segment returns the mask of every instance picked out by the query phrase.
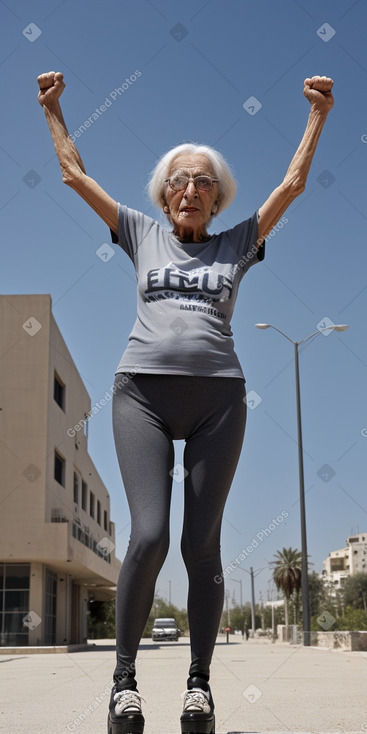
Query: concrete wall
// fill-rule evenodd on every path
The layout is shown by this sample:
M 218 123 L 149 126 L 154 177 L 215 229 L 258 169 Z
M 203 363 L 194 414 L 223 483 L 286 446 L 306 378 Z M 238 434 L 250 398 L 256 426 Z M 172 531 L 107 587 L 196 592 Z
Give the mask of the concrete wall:
M 53 509 L 58 509 L 71 523 L 75 522 L 95 540 L 115 546 L 114 525 L 110 520 L 110 497 L 88 453 L 87 440 L 83 428 L 77 432 L 76 427 L 81 426 L 86 415 L 91 409 L 90 398 L 53 317 L 51 315 L 50 330 L 50 340 L 48 392 L 48 416 L 46 482 L 49 489 L 46 500 L 45 521 L 50 522 Z M 69 557 L 71 561 L 75 560 L 114 581 L 116 577 L 115 563 L 108 564 L 80 542 L 72 537 L 69 532 Z M 62 455 L 66 462 L 65 488 L 54 479 L 54 458 L 55 448 Z M 65 407 L 64 411 L 53 399 L 53 389 L 55 372 L 65 385 Z M 81 499 L 82 488 L 80 483 L 78 504 L 74 503 L 73 488 L 74 471 L 87 487 L 87 508 L 83 509 Z M 94 519 L 90 513 L 90 492 L 95 496 L 95 508 Z M 101 513 L 100 524 L 97 520 L 97 504 L 99 500 Z M 105 510 L 107 514 L 107 529 L 104 523 Z
M 44 617 L 44 568 L 42 563 L 35 562 L 30 565 L 30 580 L 29 603 L 29 611 L 35 612 L 41 620 L 40 624 L 33 629 L 29 628 L 28 637 L 28 642 L 30 646 L 38 646 L 43 641 L 44 627 L 43 621 Z
M 367 651 L 367 631 L 337 631 L 333 632 L 317 632 L 317 645 L 321 647 L 325 647 L 329 649 L 338 649 L 348 651 Z
M 51 315 L 48 372 L 47 448 L 46 479 L 48 488 L 45 521 L 50 522 L 53 508 L 59 509 L 62 514 L 72 520 L 74 514 L 73 493 L 73 474 L 75 469 L 85 475 L 84 479 L 89 480 L 87 469 L 84 465 L 87 454 L 87 440 L 82 429 L 76 433 L 74 426 L 83 420 L 90 409 L 90 398 L 55 321 Z M 54 460 L 55 448 L 66 461 L 65 487 L 61 486 L 54 478 Z M 53 398 L 54 379 L 55 371 L 65 386 L 65 405 L 63 410 Z M 74 437 L 67 434 L 74 431 Z

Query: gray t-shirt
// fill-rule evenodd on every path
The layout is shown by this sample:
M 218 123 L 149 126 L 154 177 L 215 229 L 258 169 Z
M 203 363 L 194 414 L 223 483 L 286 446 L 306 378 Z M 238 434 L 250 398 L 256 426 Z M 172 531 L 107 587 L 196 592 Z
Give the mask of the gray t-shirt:
M 172 374 L 203 376 L 244 377 L 234 346 L 230 324 L 240 281 L 251 265 L 264 258 L 264 244 L 257 250 L 257 212 L 250 218 L 229 230 L 211 236 L 208 241 L 201 243 L 193 242 L 183 243 L 152 218 L 118 203 L 118 236 L 111 230 L 112 242 L 121 246 L 133 262 L 138 280 L 137 317 L 126 348 L 115 373 L 128 372 L 138 369 L 139 373 Z

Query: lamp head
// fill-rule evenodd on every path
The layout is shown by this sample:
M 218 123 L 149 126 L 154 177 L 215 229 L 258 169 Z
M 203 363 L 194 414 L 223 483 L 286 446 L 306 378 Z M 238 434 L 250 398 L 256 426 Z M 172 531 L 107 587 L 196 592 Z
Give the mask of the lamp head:
M 270 325 L 268 324 L 261 323 L 257 323 L 256 322 L 255 327 L 261 329 L 265 329 L 270 328 Z
M 348 329 L 349 327 L 350 326 L 346 324 L 342 324 L 340 325 L 335 325 L 333 328 L 337 331 L 344 331 Z

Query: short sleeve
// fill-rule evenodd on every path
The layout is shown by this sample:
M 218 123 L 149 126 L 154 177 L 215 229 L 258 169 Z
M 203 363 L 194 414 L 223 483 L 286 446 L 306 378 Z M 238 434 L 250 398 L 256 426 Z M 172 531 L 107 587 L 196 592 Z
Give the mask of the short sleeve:
M 118 204 L 118 230 L 117 235 L 112 229 L 110 230 L 112 243 L 117 244 L 125 251 L 135 265 L 138 249 L 152 227 L 157 224 L 154 220 L 141 212 L 137 211 L 119 203 Z
M 264 260 L 265 254 L 265 238 L 258 248 L 257 253 L 257 257 L 258 261 L 260 261 Z
M 240 223 L 226 232 L 230 241 L 231 247 L 235 250 L 237 258 L 237 264 L 242 276 L 243 276 L 252 265 L 263 260 L 265 256 L 265 240 L 258 246 L 258 211 L 256 210 L 250 218 Z

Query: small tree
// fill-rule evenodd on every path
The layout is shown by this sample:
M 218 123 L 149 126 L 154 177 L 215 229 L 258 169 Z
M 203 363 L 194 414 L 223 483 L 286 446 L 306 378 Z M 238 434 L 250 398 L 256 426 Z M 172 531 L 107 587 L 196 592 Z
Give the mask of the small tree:
M 115 630 L 115 598 L 107 601 L 90 601 L 87 615 L 88 625 L 88 637 L 91 639 L 114 639 L 116 635 Z
M 360 572 L 353 575 L 345 580 L 343 591 L 343 601 L 346 606 L 350 606 L 359 609 L 367 610 L 367 573 Z
M 331 629 L 334 630 L 363 631 L 367 631 L 367 612 L 361 609 L 357 609 L 352 607 L 346 607 L 345 612 L 343 617 L 338 617 L 335 622 Z
M 243 630 L 252 628 L 252 615 L 251 604 L 247 601 L 243 606 L 237 605 L 229 610 L 229 618 L 230 620 L 229 625 L 232 630 L 236 629 Z M 255 630 L 261 626 L 261 617 L 259 609 L 259 605 L 255 604 Z M 228 624 L 228 619 L 227 610 L 224 609 L 221 616 L 220 628 L 225 629 Z
M 239 605 L 235 605 L 230 611 L 230 626 L 232 630 L 241 630 L 242 633 L 245 628 L 245 613 L 244 608 Z
M 301 588 L 302 564 L 302 553 L 296 549 L 290 548 L 278 551 L 274 556 L 275 559 L 270 565 L 274 566 L 273 575 L 273 579 L 278 590 L 282 591 L 285 597 L 285 620 L 287 637 L 288 637 L 289 621 L 289 601 L 294 591 L 297 595 Z
M 334 599 L 331 595 L 323 579 L 314 571 L 308 576 L 309 588 L 310 616 L 318 616 L 325 608 L 325 607 L 333 604 Z

